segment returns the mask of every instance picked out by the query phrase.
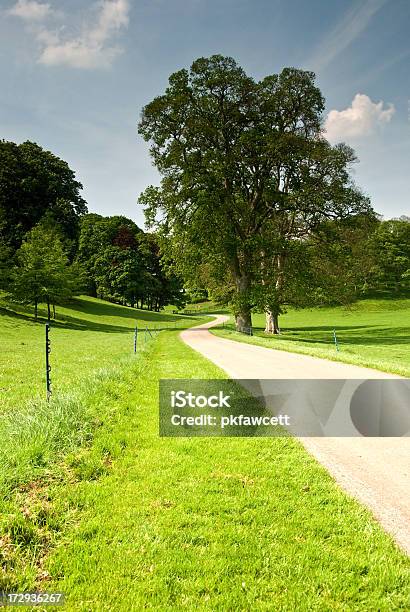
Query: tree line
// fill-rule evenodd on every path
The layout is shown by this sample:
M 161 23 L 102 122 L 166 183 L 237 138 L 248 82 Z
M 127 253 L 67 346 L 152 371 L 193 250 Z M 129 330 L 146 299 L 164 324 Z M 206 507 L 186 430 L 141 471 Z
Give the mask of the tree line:
M 123 216 L 106 217 L 88 212 L 86 203 L 81 195 L 82 186 L 66 162 L 31 141 L 19 145 L 2 140 L 0 144 L 0 288 L 14 301 L 34 305 L 36 319 L 39 303 L 47 304 L 49 318 L 55 314 L 55 305 L 65 303 L 74 295 L 82 292 L 119 303 L 159 310 L 168 303 L 179 304 L 182 298 L 181 282 L 162 262 L 162 255 L 158 240 L 154 233 L 145 233 L 131 220 Z
M 151 158 L 162 176 L 160 186 L 149 186 L 140 196 L 149 226 L 155 229 L 177 272 L 187 281 L 199 288 L 206 288 L 218 301 L 232 305 L 238 329 L 250 328 L 252 310 L 266 312 L 266 332 L 279 333 L 279 316 L 288 305 L 301 306 L 329 303 L 346 303 L 373 290 L 400 292 L 409 289 L 410 224 L 404 219 L 382 222 L 370 205 L 370 201 L 354 182 L 351 167 L 358 161 L 352 148 L 342 143 L 332 146 L 326 139 L 322 129 L 325 103 L 312 72 L 289 68 L 255 82 L 232 58 L 217 55 L 196 60 L 189 70 L 181 70 L 171 75 L 165 92 L 144 107 L 138 131 L 150 145 Z

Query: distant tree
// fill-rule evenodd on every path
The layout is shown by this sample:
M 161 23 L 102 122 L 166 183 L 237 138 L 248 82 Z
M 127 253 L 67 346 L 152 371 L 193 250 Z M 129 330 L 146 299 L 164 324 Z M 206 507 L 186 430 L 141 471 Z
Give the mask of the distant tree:
M 347 303 L 367 294 L 371 286 L 372 271 L 374 266 L 375 260 L 371 247 L 372 237 L 377 230 L 380 222 L 375 214 L 353 216 L 343 220 L 325 222 L 319 227 L 310 241 L 314 255 L 313 266 L 315 270 L 322 270 L 326 266 L 333 271 L 334 282 L 330 282 L 329 298 L 327 302 L 332 302 L 332 294 L 334 303 Z M 323 272 L 323 278 L 329 280 L 329 275 Z
M 0 289 L 7 289 L 11 276 L 11 271 L 13 263 L 12 257 L 12 253 L 11 249 L 4 244 L 0 244 Z
M 139 247 L 144 258 L 144 265 L 146 276 L 143 299 L 147 304 L 149 309 L 158 311 L 166 305 L 171 303 L 181 308 L 185 303 L 185 299 L 183 293 L 183 283 L 179 276 L 175 273 L 172 260 L 164 257 L 161 246 L 161 242 L 155 233 L 145 233 L 140 235 L 138 239 Z
M 142 231 L 133 221 L 123 216 L 104 217 L 100 215 L 92 213 L 83 216 L 80 223 L 80 231 L 78 251 L 76 260 L 85 270 L 87 281 L 87 290 L 92 296 L 97 296 L 97 286 L 100 286 L 100 293 L 109 292 L 108 288 L 102 289 L 105 285 L 109 286 L 110 282 L 102 277 L 102 260 L 106 266 L 111 266 L 107 260 L 110 247 L 114 246 L 121 250 L 127 249 L 138 250 L 136 238 Z
M 163 260 L 160 244 L 156 236 L 150 232 L 146 234 L 131 220 L 123 216 L 104 217 L 96 214 L 89 214 L 82 217 L 77 261 L 86 271 L 88 291 L 91 295 L 125 304 L 136 305 L 154 310 L 159 310 L 168 303 L 181 304 L 183 299 L 182 284 L 178 277 Z
M 206 301 L 208 298 L 208 290 L 205 288 L 200 286 L 198 283 L 194 284 L 188 282 L 184 284 L 184 290 L 186 301 L 191 304 L 200 303 Z
M 48 318 L 51 318 L 51 306 L 63 302 L 71 297 L 76 290 L 79 282 L 78 271 L 71 266 L 63 248 L 58 231 L 43 226 L 39 224 L 32 229 L 27 235 L 16 255 L 16 265 L 12 271 L 9 289 L 9 294 L 12 299 L 27 304 L 34 304 L 35 319 L 38 315 L 38 303 L 46 302 L 48 309 Z
M 118 228 L 117 233 L 112 242 L 113 245 L 117 246 L 122 249 L 137 249 L 137 244 L 136 235 L 140 232 L 132 231 L 128 226 L 124 225 L 120 225 Z
M 0 242 L 8 246 L 14 251 L 19 248 L 26 233 L 39 223 L 45 214 L 48 214 L 59 227 L 66 247 L 70 249 L 70 256 L 74 255 L 78 233 L 80 216 L 87 212 L 86 204 L 80 193 L 83 185 L 75 179 L 75 175 L 66 162 L 32 142 L 27 141 L 20 145 L 0 139 Z
M 140 253 L 135 249 L 128 248 L 124 249 L 117 246 L 111 245 L 101 250 L 95 260 L 94 269 L 95 279 L 98 296 L 104 298 L 124 303 L 128 303 L 132 306 L 134 306 L 138 296 L 143 289 L 143 280 L 144 276 L 143 261 Z
M 373 255 L 374 263 L 372 271 L 372 283 L 374 289 L 380 291 L 391 294 L 397 294 L 401 292 L 406 292 L 410 290 L 410 224 L 407 219 L 392 219 L 394 220 L 384 221 L 379 224 L 371 239 L 370 246 Z

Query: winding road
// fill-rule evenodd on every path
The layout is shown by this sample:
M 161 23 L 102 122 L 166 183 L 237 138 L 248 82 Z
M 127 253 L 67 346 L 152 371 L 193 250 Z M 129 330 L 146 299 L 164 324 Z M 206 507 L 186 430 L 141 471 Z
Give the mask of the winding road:
M 330 473 L 343 489 L 369 508 L 386 530 L 410 556 L 410 437 L 338 437 L 300 437 L 302 444 Z M 228 320 L 227 316 L 215 315 L 215 319 L 205 324 L 183 331 L 180 335 L 184 342 L 221 368 L 233 379 L 388 379 L 400 377 L 374 370 L 293 353 L 271 349 L 221 338 L 210 333 L 207 329 Z

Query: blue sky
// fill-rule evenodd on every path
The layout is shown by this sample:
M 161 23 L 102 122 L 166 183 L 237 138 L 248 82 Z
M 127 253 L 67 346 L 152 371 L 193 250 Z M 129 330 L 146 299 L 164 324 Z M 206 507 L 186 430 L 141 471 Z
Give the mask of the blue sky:
M 143 225 L 143 214 L 137 205 L 137 196 L 147 185 L 158 182 L 158 176 L 150 161 L 147 146 L 137 134 L 136 126 L 142 106 L 164 90 L 169 74 L 192 63 L 193 59 L 217 53 L 233 56 L 255 79 L 279 71 L 286 65 L 316 70 L 319 85 L 328 103 L 323 123 L 332 142 L 343 140 L 354 147 L 361 161 L 355 168 L 356 181 L 371 198 L 374 208 L 388 218 L 410 213 L 410 41 L 410 0 L 158 0 L 0 0 L 0 137 L 17 142 L 33 140 L 67 160 L 84 186 L 84 195 L 91 211 L 103 214 L 125 214 Z

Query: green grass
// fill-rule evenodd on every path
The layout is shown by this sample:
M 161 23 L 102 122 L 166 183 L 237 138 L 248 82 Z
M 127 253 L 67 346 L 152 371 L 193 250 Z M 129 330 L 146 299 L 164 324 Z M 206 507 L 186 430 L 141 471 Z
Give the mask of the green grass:
M 26 498 L 25 486 L 35 490 L 44 477 L 52 481 L 66 479 L 68 468 L 63 462 L 67 456 L 90 445 L 96 431 L 115 417 L 115 404 L 112 400 L 121 386 L 124 374 L 140 360 L 159 329 L 165 334 L 200 321 L 193 318 L 139 311 L 80 296 L 65 308 L 59 308 L 57 321 L 52 321 L 52 351 L 51 355 L 53 390 L 51 401 L 45 402 L 44 345 L 44 308 L 40 309 L 39 321 L 35 321 L 30 310 L 15 304 L 2 303 L 0 313 L 0 330 L 2 345 L 0 364 L 1 409 L 0 416 L 0 531 L 5 534 L 5 540 L 0 536 L 0 563 L 6 575 L 0 575 L 0 589 L 10 587 L 9 580 L 21 570 L 23 576 L 34 571 L 32 562 L 27 562 L 27 557 L 37 559 L 53 539 L 49 532 L 47 538 L 26 525 L 21 516 L 21 500 Z M 97 476 L 105 470 L 104 462 L 92 460 L 76 467 L 90 477 Z M 151 334 L 140 331 L 136 356 L 133 352 L 134 329 L 137 322 L 141 330 L 150 329 Z
M 144 328 L 184 327 L 192 324 L 193 318 L 167 313 L 157 313 L 120 306 L 89 297 L 82 296 L 74 299 L 68 307 L 57 307 L 57 320 L 52 322 L 51 338 L 52 346 L 51 360 L 53 389 L 56 394 L 65 392 L 77 387 L 97 368 L 109 367 L 120 359 L 133 351 L 133 334 L 136 323 L 141 329 L 139 344 L 144 342 Z M 33 401 L 45 396 L 44 349 L 44 326 L 46 314 L 45 308 L 40 308 L 40 322 L 33 321 L 32 309 L 0 302 L 1 355 L 0 360 L 0 414 L 20 407 L 28 400 Z
M 117 355 L 100 370 L 91 367 L 77 386 L 49 403 L 37 403 L 43 412 L 30 411 L 30 401 L 13 422 L 28 455 L 20 454 L 13 471 L 0 455 L 0 471 L 16 477 L 2 481 L 0 503 L 0 590 L 28 590 L 65 591 L 68 610 L 259 610 L 377 610 L 388 611 L 408 608 L 410 563 L 364 508 L 343 494 L 326 471 L 292 438 L 208 439 L 162 439 L 158 437 L 158 379 L 163 378 L 225 378 L 224 373 L 178 340 L 178 331 L 164 332 L 146 344 L 136 358 L 131 354 Z M 91 311 L 81 314 L 83 320 L 93 316 L 94 304 L 82 302 Z M 27 452 L 38 437 L 40 453 Z M 125 314 L 120 308 L 118 319 L 109 323 L 117 327 Z M 10 451 L 17 444 L 2 436 Z M 52 421 L 50 436 L 40 434 Z
M 293 439 L 159 439 L 157 433 L 157 380 L 162 377 L 221 377 L 222 372 L 182 344 L 177 337 L 161 336 L 151 348 L 127 399 L 128 408 L 119 418 L 112 436 L 127 439 L 124 452 L 115 460 L 111 473 L 95 481 L 83 480 L 67 491 L 73 508 L 81 507 L 81 517 L 46 564 L 50 573 L 59 577 L 47 587 L 69 593 L 70 609 L 167 610 L 193 609 L 216 610 L 374 610 L 394 610 L 406 605 L 409 564 L 366 511 L 343 494 L 323 469 Z
M 264 314 L 253 314 L 254 335 L 251 337 L 235 332 L 232 321 L 223 329 L 219 328 L 213 331 L 216 335 L 244 342 L 271 348 L 316 356 L 322 358 L 373 368 L 409 377 L 410 373 L 410 299 L 390 300 L 363 300 L 347 308 L 343 307 L 290 310 L 280 318 L 281 336 L 273 336 L 264 333 Z M 333 339 L 333 330 L 336 330 L 339 348 L 337 353 Z

